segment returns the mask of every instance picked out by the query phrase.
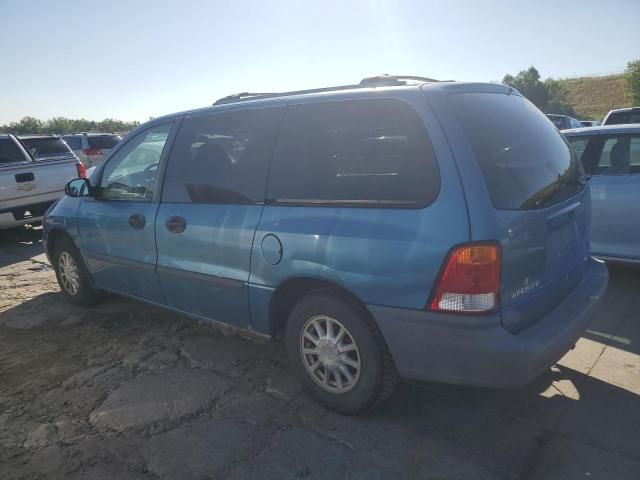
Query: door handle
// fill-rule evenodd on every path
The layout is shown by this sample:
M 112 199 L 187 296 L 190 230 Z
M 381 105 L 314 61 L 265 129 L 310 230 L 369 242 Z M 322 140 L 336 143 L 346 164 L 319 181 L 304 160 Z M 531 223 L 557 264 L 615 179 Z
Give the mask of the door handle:
M 34 174 L 30 172 L 28 173 L 23 173 L 17 174 L 15 175 L 15 179 L 17 183 L 22 183 L 32 181 L 36 180 L 35 179 Z
M 133 214 L 129 217 L 128 221 L 129 225 L 134 229 L 142 229 L 146 226 L 146 221 L 145 217 L 141 214 Z
M 165 226 L 168 231 L 172 233 L 181 233 L 185 231 L 187 224 L 186 220 L 182 217 L 178 216 L 173 216 L 166 219 Z

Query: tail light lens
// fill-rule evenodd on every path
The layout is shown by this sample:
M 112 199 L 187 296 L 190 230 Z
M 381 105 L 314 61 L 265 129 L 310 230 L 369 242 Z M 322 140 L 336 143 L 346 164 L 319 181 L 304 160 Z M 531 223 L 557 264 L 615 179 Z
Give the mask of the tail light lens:
M 85 165 L 81 163 L 77 163 L 76 166 L 79 179 L 80 178 L 87 178 L 87 173 Z
M 86 148 L 88 149 L 83 149 L 83 153 L 86 155 L 102 155 L 102 150 L 98 148 Z
M 500 246 L 496 243 L 480 243 L 463 245 L 456 248 L 450 254 L 436 286 L 435 294 L 430 305 L 431 310 L 437 311 L 460 312 L 485 312 L 495 309 L 499 304 L 500 270 Z

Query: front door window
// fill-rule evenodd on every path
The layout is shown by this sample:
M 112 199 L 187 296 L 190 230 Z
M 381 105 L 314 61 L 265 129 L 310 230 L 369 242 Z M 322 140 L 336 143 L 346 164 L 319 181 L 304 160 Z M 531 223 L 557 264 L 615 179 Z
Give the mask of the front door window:
M 107 200 L 118 200 L 151 201 L 153 197 L 156 181 L 156 175 L 161 156 L 171 128 L 171 124 L 163 124 L 151 128 L 140 133 L 132 139 L 110 159 L 105 167 L 100 184 L 100 198 Z

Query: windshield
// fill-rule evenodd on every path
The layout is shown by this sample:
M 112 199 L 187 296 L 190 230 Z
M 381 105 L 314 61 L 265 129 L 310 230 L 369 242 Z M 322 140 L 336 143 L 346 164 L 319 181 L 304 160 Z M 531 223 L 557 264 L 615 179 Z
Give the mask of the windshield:
M 461 93 L 448 96 L 448 100 L 481 168 L 494 207 L 500 209 L 535 209 L 559 202 L 576 193 L 576 189 L 582 187 L 579 181 L 582 172 L 567 142 L 541 111 L 522 96 L 493 93 Z

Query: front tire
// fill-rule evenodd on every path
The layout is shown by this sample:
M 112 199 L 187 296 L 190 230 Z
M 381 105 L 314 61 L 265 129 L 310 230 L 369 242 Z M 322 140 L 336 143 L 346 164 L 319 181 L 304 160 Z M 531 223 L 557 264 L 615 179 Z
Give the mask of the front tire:
M 58 283 L 67 300 L 76 305 L 81 306 L 90 306 L 95 304 L 99 301 L 99 296 L 92 285 L 80 254 L 72 241 L 68 238 L 64 238 L 59 241 L 54 250 L 53 261 Z
M 356 414 L 376 407 L 389 397 L 394 390 L 397 380 L 396 370 L 385 342 L 369 313 L 361 304 L 337 292 L 318 290 L 308 294 L 296 305 L 289 316 L 286 332 L 286 346 L 291 368 L 306 390 L 314 399 L 327 408 L 343 414 Z

